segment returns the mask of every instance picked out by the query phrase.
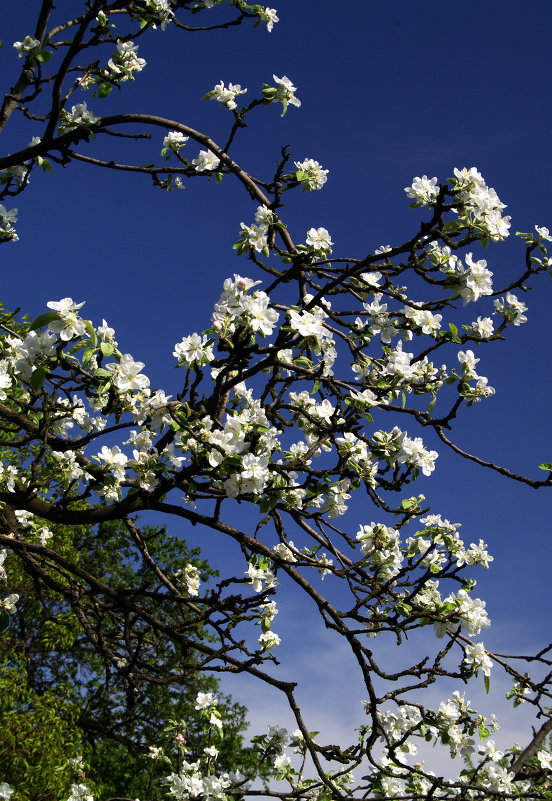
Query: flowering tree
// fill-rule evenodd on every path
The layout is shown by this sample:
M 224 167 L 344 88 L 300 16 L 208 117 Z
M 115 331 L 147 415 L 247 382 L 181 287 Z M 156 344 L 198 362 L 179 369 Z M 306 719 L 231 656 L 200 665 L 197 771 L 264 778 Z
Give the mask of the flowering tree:
M 547 797 L 550 768 L 550 646 L 536 654 L 505 657 L 487 651 L 480 635 L 490 622 L 472 576 L 493 561 L 484 542 L 463 542 L 455 524 L 425 506 L 421 482 L 434 471 L 437 452 L 425 445 L 421 432 L 432 432 L 444 447 L 510 479 L 538 489 L 552 485 L 552 464 L 543 464 L 543 479 L 528 478 L 466 452 L 455 444 L 452 432 L 459 409 L 483 401 L 495 392 L 478 370 L 474 348 L 502 338 L 526 320 L 521 294 L 534 276 L 550 270 L 547 228 L 520 235 L 523 254 L 519 278 L 499 287 L 479 249 L 506 239 L 511 224 L 504 205 L 476 168 L 455 169 L 449 181 L 417 176 L 405 190 L 411 206 L 422 209 L 422 221 L 405 243 L 359 256 L 333 254 L 331 234 L 322 226 L 297 234 L 282 210 L 287 191 L 323 189 L 329 172 L 311 157 L 298 162 L 285 147 L 273 173 L 260 180 L 232 157 L 239 131 L 260 106 L 280 105 L 282 115 L 300 104 L 290 78 L 276 76 L 255 95 L 240 85 L 221 82 L 203 97 L 221 103 L 229 117 L 229 133 L 222 143 L 182 122 L 143 113 L 101 114 L 100 101 L 147 67 L 138 53 L 140 40 L 155 27 L 177 26 L 183 32 L 279 22 L 276 10 L 241 1 L 90 0 L 72 20 L 58 21 L 51 0 L 43 0 L 35 29 L 13 45 L 21 59 L 21 77 L 6 95 L 0 116 L 2 128 L 16 114 L 36 123 L 38 134 L 28 146 L 0 159 L 2 200 L 25 191 L 32 171 L 78 162 L 148 175 L 157 187 L 171 191 L 196 178 L 236 180 L 254 202 L 250 219 L 240 224 L 234 248 L 248 265 L 227 279 L 202 332 L 191 332 L 173 347 L 180 378 L 176 386 L 154 390 L 140 360 L 118 344 L 113 328 L 83 316 L 83 303 L 67 297 L 46 302 L 47 310 L 29 325 L 6 313 L 1 322 L 0 402 L 3 454 L 0 482 L 2 562 L 16 560 L 34 581 L 70 605 L 86 637 L 132 695 L 135 683 L 159 682 L 159 654 L 194 654 L 189 671 L 245 673 L 281 692 L 297 722 L 293 735 L 275 726 L 255 740 L 279 785 L 263 790 L 242 773 L 218 770 L 219 740 L 224 734 L 215 694 L 200 692 L 195 703 L 211 739 L 202 752 L 189 752 L 177 734 L 175 753 L 154 742 L 150 751 L 162 782 L 149 781 L 147 796 L 222 798 L 268 793 L 280 798 L 444 798 Z M 342 638 L 365 686 L 365 724 L 340 745 L 321 743 L 298 708 L 294 682 L 281 679 L 276 670 L 278 586 L 291 581 L 320 616 L 331 635 Z M 194 564 L 160 564 L 136 515 L 149 513 L 216 531 L 244 554 L 243 571 L 203 582 Z M 126 529 L 126 560 L 149 577 L 131 591 L 112 582 L 109 573 L 85 568 L 57 547 L 52 526 L 100 526 L 118 520 Z M 477 676 L 488 686 L 493 669 L 510 675 L 512 702 L 533 704 L 539 725 L 522 747 L 499 750 L 490 736 L 498 724 L 470 707 L 461 685 Z M 392 637 L 400 644 L 420 628 L 429 634 L 425 658 L 391 670 L 377 644 Z M 424 740 L 463 760 L 461 772 L 437 775 L 416 756 Z M 433 709 L 421 702 L 422 691 L 445 676 L 460 687 Z M 347 507 L 358 496 L 373 509 L 359 528 L 347 525 Z M 16 210 L 0 205 L 2 241 L 16 241 Z M 129 158 L 123 163 L 103 153 L 114 137 L 127 137 Z M 147 136 L 157 141 L 155 161 L 145 166 L 134 152 Z M 20 600 L 7 584 L 2 602 L 4 626 Z M 184 680 L 178 657 L 163 666 L 163 682 Z M 76 783 L 69 798 L 87 798 L 87 785 Z M 236 523 L 235 504 L 250 509 L 242 524 Z M 94 98 L 94 110 L 81 100 L 83 90 Z

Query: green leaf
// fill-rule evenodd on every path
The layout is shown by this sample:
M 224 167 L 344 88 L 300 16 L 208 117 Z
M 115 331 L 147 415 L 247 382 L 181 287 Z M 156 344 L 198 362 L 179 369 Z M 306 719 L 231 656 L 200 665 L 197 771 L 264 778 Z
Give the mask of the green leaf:
M 490 734 L 490 731 L 485 725 L 481 724 L 478 727 L 478 732 L 481 740 L 483 740 L 483 741 L 488 738 Z
M 81 340 L 77 340 L 70 348 L 68 352 L 69 352 L 70 356 L 84 349 L 86 345 L 86 343 Z
M 463 227 L 459 221 L 449 221 L 443 226 L 443 230 L 447 232 L 452 232 L 461 231 Z
M 107 377 L 111 378 L 113 377 L 113 373 L 103 368 L 97 368 L 94 373 L 95 378 L 96 377 L 103 377 L 107 378 Z
M 222 181 L 223 175 L 224 174 L 220 172 L 216 172 L 215 175 L 215 183 L 218 184 Z
M 50 162 L 46 159 L 41 158 L 40 165 L 43 171 L 48 172 L 51 176 L 52 174 L 52 167 Z
M 453 323 L 449 323 L 449 328 L 451 332 L 455 338 L 458 334 L 458 330 L 457 327 Z
M 51 51 L 43 50 L 38 50 L 36 53 L 36 57 L 38 61 L 45 64 L 50 60 L 52 53 Z
M 107 97 L 111 92 L 113 88 L 112 84 L 107 82 L 103 82 L 99 87 L 97 93 L 98 97 L 102 99 Z
M 30 379 L 30 383 L 33 390 L 39 391 L 43 385 L 46 372 L 43 368 L 36 368 L 32 373 Z
M 548 462 L 547 463 L 543 463 L 539 465 L 539 469 L 545 470 L 548 471 L 552 471 L 552 463 Z
M 42 327 L 58 319 L 58 313 L 55 311 L 50 311 L 42 314 L 37 317 L 31 324 L 28 330 L 32 331 Z
M 434 395 L 431 401 L 428 406 L 427 411 L 427 413 L 430 413 L 434 408 L 436 404 L 436 395 Z
M 490 677 L 487 675 L 485 675 L 484 678 L 484 683 L 485 689 L 487 694 L 489 694 L 490 688 Z
M 91 321 L 87 320 L 84 321 L 86 330 L 94 346 L 98 345 L 97 344 L 97 336 Z
M 91 359 L 95 352 L 95 349 L 91 347 L 88 347 L 83 354 L 82 359 L 82 364 L 85 365 L 90 362 Z
M 112 355 L 114 351 L 114 347 L 111 343 L 105 342 L 100 343 L 100 348 L 103 355 L 107 357 Z
M 8 627 L 9 623 L 9 616 L 6 612 L 2 611 L 0 611 L 0 631 L 4 631 Z

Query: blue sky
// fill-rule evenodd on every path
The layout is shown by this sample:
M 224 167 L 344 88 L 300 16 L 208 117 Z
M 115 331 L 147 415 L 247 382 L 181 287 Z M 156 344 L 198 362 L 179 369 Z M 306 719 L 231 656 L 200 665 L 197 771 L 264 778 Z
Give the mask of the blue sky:
M 317 158 L 331 173 L 322 192 L 290 196 L 286 220 L 298 242 L 310 226 L 329 228 L 338 255 L 360 257 L 382 244 L 400 244 L 416 229 L 420 213 L 410 210 L 403 188 L 418 174 L 447 179 L 454 167 L 477 166 L 508 207 L 513 231 L 552 225 L 550 187 L 552 183 L 549 43 L 552 9 L 550 3 L 467 0 L 461 4 L 421 0 L 355 1 L 337 4 L 331 0 L 273 0 L 281 20 L 272 33 L 246 25 L 230 31 L 185 35 L 170 29 L 144 38 L 139 52 L 149 63 L 134 83 L 103 101 L 82 96 L 96 113 L 148 112 L 179 120 L 223 142 L 232 116 L 217 104 L 199 101 L 220 79 L 248 86 L 247 100 L 274 74 L 291 78 L 303 105 L 280 119 L 277 107 L 258 108 L 237 143 L 233 158 L 253 174 L 267 177 L 283 145 L 288 143 L 296 159 Z M 153 188 L 146 177 L 112 173 L 74 164 L 49 176 L 34 173 L 28 190 L 11 204 L 19 208 L 19 243 L 2 247 L 3 298 L 8 308 L 20 306 L 33 317 L 44 310 L 46 302 L 67 296 L 86 301 L 85 314 L 98 323 L 103 317 L 116 329 L 121 349 L 144 361 L 153 385 L 177 391 L 172 349 L 183 335 L 206 328 L 223 279 L 235 271 L 248 274 L 248 265 L 231 251 L 241 222 L 251 222 L 256 205 L 227 177 L 220 186 L 191 180 L 185 191 L 169 194 Z M 480 579 L 479 594 L 487 600 L 493 627 L 484 638 L 486 645 L 510 651 L 549 641 L 550 493 L 512 484 L 440 448 L 436 474 L 418 484 L 439 513 L 461 523 L 467 541 L 486 540 L 496 561 Z M 511 331 L 510 341 L 481 349 L 479 369 L 497 390 L 497 396 L 459 416 L 456 441 L 487 459 L 540 479 L 538 463 L 552 460 L 549 418 L 551 279 L 545 275 L 527 297 L 529 323 Z M 33 30 L 38 1 L 4 0 L 4 46 L 0 51 L 0 71 L 6 88 L 14 81 L 19 64 L 11 43 Z M 499 285 L 521 270 L 523 250 L 517 241 L 492 246 L 485 255 Z M 328 675 L 317 677 L 316 691 L 335 692 L 340 683 L 341 652 L 316 631 L 310 653 L 327 653 Z M 305 633 L 292 626 L 298 600 L 290 596 L 285 616 L 290 634 L 281 651 L 288 664 L 309 671 L 308 660 L 296 650 Z M 3 153 L 16 151 L 41 130 L 12 118 L 4 133 Z M 160 149 L 160 139 L 151 145 L 125 145 L 126 159 L 144 162 Z M 212 537 L 204 536 L 205 554 L 214 562 L 228 560 Z M 326 725 L 340 731 L 344 716 L 342 703 Z M 74 10 L 74 0 L 59 0 L 59 16 Z M 82 152 L 107 154 L 106 143 L 92 144 Z

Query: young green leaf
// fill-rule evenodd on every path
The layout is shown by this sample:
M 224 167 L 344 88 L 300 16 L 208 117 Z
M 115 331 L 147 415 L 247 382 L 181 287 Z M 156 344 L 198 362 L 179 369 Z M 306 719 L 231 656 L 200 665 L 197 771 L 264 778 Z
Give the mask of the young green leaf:
M 29 331 L 32 331 L 41 328 L 46 325 L 53 321 L 58 319 L 58 313 L 55 311 L 50 311 L 44 313 L 40 315 L 33 321 L 29 327 Z

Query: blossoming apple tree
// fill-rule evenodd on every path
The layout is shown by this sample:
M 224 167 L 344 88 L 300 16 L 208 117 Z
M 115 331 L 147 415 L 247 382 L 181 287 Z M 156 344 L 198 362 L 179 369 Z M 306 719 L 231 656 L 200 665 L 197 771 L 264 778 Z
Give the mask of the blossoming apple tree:
M 153 388 L 138 354 L 131 354 L 105 321 L 87 320 L 83 298 L 45 298 L 45 312 L 32 322 L 5 312 L 1 320 L 0 401 L 2 460 L 0 476 L 0 558 L 5 566 L 16 559 L 36 582 L 70 603 L 86 636 L 132 694 L 135 683 L 181 680 L 173 659 L 165 672 L 144 642 L 145 633 L 158 644 L 157 653 L 194 652 L 194 671 L 246 673 L 280 691 L 297 723 L 292 735 L 274 725 L 256 739 L 277 781 L 263 790 L 242 774 L 217 771 L 217 738 L 224 737 L 214 694 L 199 693 L 196 705 L 213 740 L 202 754 L 190 754 L 176 736 L 177 760 L 157 742 L 149 746 L 157 771 L 154 783 L 167 797 L 218 799 L 267 793 L 280 798 L 543 798 L 549 794 L 551 712 L 550 646 L 533 655 L 504 658 L 485 649 L 482 632 L 490 625 L 484 602 L 475 593 L 476 578 L 493 561 L 485 543 L 461 539 L 458 526 L 424 505 L 423 484 L 433 474 L 438 453 L 425 443 L 427 432 L 463 457 L 537 489 L 552 486 L 552 464 L 538 481 L 485 461 L 455 445 L 453 429 L 460 408 L 483 402 L 495 391 L 478 371 L 477 351 L 526 321 L 523 293 L 531 280 L 552 267 L 546 249 L 552 237 L 544 226 L 520 235 L 520 275 L 504 287 L 493 282 L 492 251 L 483 259 L 480 247 L 502 242 L 511 232 L 504 205 L 476 168 L 456 168 L 449 180 L 416 176 L 405 190 L 406 201 L 424 213 L 407 242 L 358 256 L 333 253 L 331 233 L 321 226 L 299 231 L 283 210 L 287 191 L 322 191 L 329 173 L 313 158 L 298 159 L 285 147 L 274 170 L 260 179 L 232 157 L 245 118 L 251 126 L 260 105 L 295 114 L 301 104 L 291 79 L 275 75 L 257 89 L 222 81 L 201 97 L 220 103 L 228 117 L 228 136 L 221 142 L 183 122 L 143 113 L 102 114 L 101 100 L 148 68 L 138 48 L 153 29 L 207 30 L 245 24 L 276 26 L 277 10 L 239 0 L 87 0 L 70 20 L 59 19 L 50 0 L 42 0 L 32 26 L 13 45 L 22 69 L 15 85 L 7 91 L 0 113 L 1 129 L 19 115 L 34 123 L 37 136 L 16 152 L 0 157 L 0 237 L 8 246 L 18 239 L 12 198 L 26 191 L 33 172 L 81 161 L 101 169 L 141 173 L 161 189 L 176 191 L 195 179 L 235 180 L 252 200 L 249 220 L 236 220 L 235 252 L 243 258 L 230 271 L 202 331 L 191 331 L 173 346 L 178 379 L 171 387 Z M 297 703 L 294 682 L 281 679 L 275 667 L 284 633 L 277 626 L 279 588 L 285 579 L 301 590 L 305 604 L 317 608 L 330 636 L 344 640 L 364 684 L 365 724 L 344 743 L 329 745 L 313 734 Z M 158 565 L 137 516 L 147 512 L 218 532 L 243 553 L 243 571 L 203 584 L 193 564 Z M 88 572 L 56 549 L 55 525 L 95 527 L 113 519 L 124 524 L 133 558 L 150 580 L 131 592 L 111 585 L 109 576 Z M 463 685 L 478 679 L 488 685 L 495 670 L 511 678 L 513 704 L 533 704 L 538 724 L 521 746 L 499 751 L 491 735 L 498 724 L 470 707 Z M 399 644 L 418 628 L 431 634 L 424 659 L 394 671 L 378 655 L 378 640 L 393 636 Z M 461 773 L 437 775 L 415 756 L 424 740 L 463 760 Z M 420 702 L 421 691 L 444 677 L 457 681 L 458 688 L 432 709 Z M 123 163 L 103 154 L 114 137 L 127 137 L 128 159 Z M 20 599 L 5 581 L 2 624 L 7 627 Z M 362 496 L 367 519 L 359 528 L 348 525 L 347 508 Z M 155 161 L 144 166 L 139 147 L 155 142 Z M 79 773 L 69 798 L 90 797 Z M 236 502 L 250 509 L 241 527 L 231 513 Z

